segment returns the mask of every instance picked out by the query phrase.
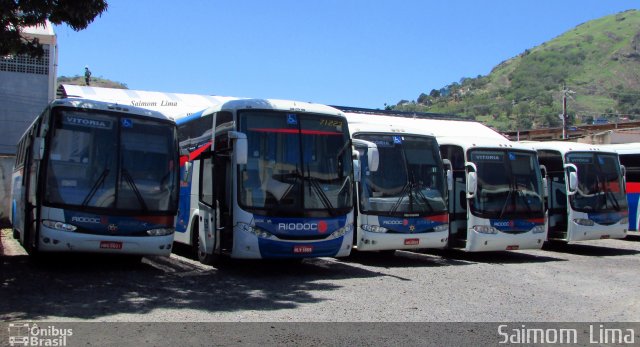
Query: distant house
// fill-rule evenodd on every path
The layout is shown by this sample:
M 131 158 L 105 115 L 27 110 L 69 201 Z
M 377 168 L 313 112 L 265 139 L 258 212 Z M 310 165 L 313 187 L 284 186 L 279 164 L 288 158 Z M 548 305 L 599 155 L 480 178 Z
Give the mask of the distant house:
M 31 38 L 38 38 L 44 49 L 43 58 L 37 59 L 25 55 L 0 57 L 0 127 L 2 131 L 0 138 L 0 155 L 14 155 L 16 150 L 16 144 L 23 133 L 35 118 L 44 108 L 47 104 L 55 98 L 56 70 L 58 54 L 57 49 L 56 36 L 50 23 L 47 22 L 45 26 L 29 27 L 23 29 L 24 36 Z

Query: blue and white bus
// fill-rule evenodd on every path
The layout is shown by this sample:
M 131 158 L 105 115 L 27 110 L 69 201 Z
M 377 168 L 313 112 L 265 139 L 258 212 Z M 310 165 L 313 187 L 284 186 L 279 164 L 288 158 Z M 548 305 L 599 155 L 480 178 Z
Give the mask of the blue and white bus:
M 433 135 L 415 131 L 415 123 L 414 119 L 371 113 L 359 113 L 347 112 L 346 114 L 352 136 L 354 147 L 358 152 L 360 170 L 356 170 L 357 194 L 357 226 L 354 235 L 354 248 L 360 251 L 388 251 L 427 248 L 444 248 L 447 244 L 449 233 L 447 199 L 447 178 L 439 151 L 438 143 Z
M 628 205 L 625 191 L 624 170 L 614 149 L 600 146 L 568 142 L 555 142 L 526 142 L 537 150 L 540 164 L 545 166 L 549 177 L 548 192 L 548 212 L 549 216 L 548 231 L 548 239 L 568 242 L 610 238 L 624 238 L 627 234 L 629 221 L 628 216 Z
M 449 247 L 471 252 L 532 249 L 540 249 L 547 237 L 544 201 L 544 178 L 537 160 L 536 151 L 530 146 L 510 141 L 495 131 L 477 122 L 427 119 L 416 119 L 414 129 L 435 134 L 443 158 L 449 160 L 453 173 L 453 182 L 449 196 Z
M 625 177 L 627 198 L 629 214 L 629 234 L 637 235 L 640 230 L 640 143 L 626 143 L 620 144 L 603 145 L 602 147 L 606 149 L 614 149 L 619 155 L 620 164 L 625 167 Z
M 19 141 L 12 181 L 12 199 L 11 218 L 14 234 L 30 255 L 40 252 L 80 252 L 113 253 L 139 256 L 146 255 L 170 255 L 174 231 L 174 219 L 177 211 L 179 163 L 176 123 L 160 113 L 139 108 L 82 99 L 63 99 L 54 101 L 38 116 Z
M 236 99 L 177 120 L 181 148 L 191 153 L 181 160 L 181 178 L 180 201 L 175 240 L 191 246 L 202 263 L 213 263 L 220 255 L 248 259 L 271 258 L 339 257 L 350 255 L 353 237 L 353 194 L 352 151 L 347 122 L 342 112 L 328 106 L 293 101 L 258 99 Z

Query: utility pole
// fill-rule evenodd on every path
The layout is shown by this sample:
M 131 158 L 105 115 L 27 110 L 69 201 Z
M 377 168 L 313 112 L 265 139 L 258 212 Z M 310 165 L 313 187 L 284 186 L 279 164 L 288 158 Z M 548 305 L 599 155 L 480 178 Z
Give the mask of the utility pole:
M 565 84 L 563 84 L 562 93 L 562 111 L 561 118 L 563 122 L 563 132 L 562 136 L 564 140 L 568 138 L 568 126 L 569 124 L 567 110 L 567 97 L 571 97 L 570 96 L 569 94 L 574 93 L 576 93 L 572 91 L 567 89 Z

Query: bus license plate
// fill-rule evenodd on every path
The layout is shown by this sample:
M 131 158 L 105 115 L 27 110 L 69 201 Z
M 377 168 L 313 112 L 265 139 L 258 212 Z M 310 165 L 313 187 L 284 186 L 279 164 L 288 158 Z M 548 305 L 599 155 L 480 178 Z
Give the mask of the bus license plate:
M 296 254 L 305 254 L 312 253 L 313 251 L 313 246 L 307 245 L 295 245 L 293 249 L 293 253 Z
M 122 249 L 122 242 L 114 241 L 101 241 L 100 244 L 100 248 L 103 249 L 114 249 L 118 250 Z
M 416 238 L 412 238 L 414 239 L 405 239 L 404 241 L 404 245 L 419 245 L 419 242 L 420 240 Z
M 610 235 L 603 235 L 599 238 L 602 239 L 609 239 L 610 237 Z
M 506 250 L 517 250 L 519 249 L 519 245 L 510 245 L 506 247 Z

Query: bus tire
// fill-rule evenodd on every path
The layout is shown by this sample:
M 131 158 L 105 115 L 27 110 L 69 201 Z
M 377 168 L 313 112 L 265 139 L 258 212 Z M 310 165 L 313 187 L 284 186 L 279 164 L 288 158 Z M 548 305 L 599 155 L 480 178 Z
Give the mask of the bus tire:
M 219 257 L 218 255 L 212 254 L 208 254 L 200 250 L 200 245 L 202 241 L 199 236 L 199 223 L 197 219 L 193 221 L 192 236 L 193 240 L 192 243 L 193 251 L 199 262 L 206 265 L 212 265 L 216 263 Z
M 35 236 L 36 240 L 32 240 L 32 233 L 27 229 L 29 228 L 25 228 L 24 233 L 24 242 L 23 247 L 29 256 L 29 257 L 34 258 L 34 259 L 38 257 L 37 240 L 37 235 L 33 235 L 34 237 Z M 36 229 L 35 228 L 35 224 L 34 222 L 32 228 Z

